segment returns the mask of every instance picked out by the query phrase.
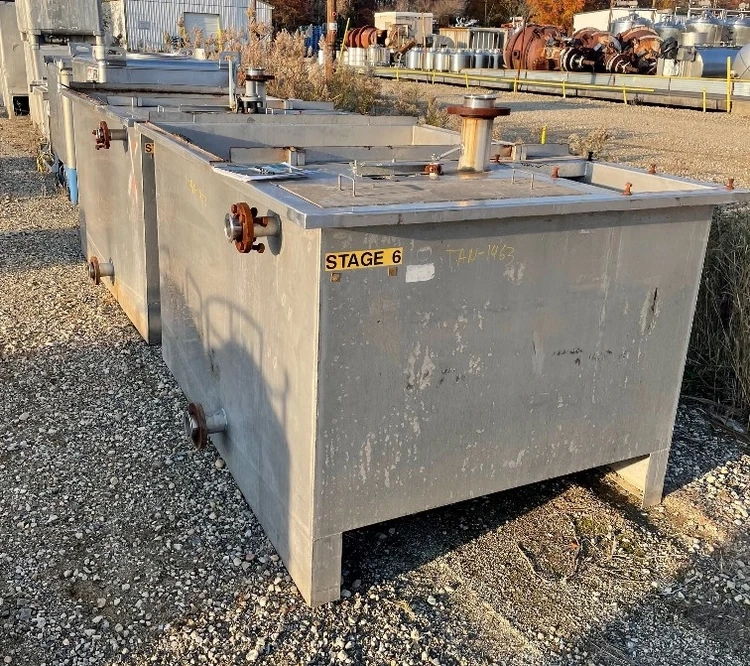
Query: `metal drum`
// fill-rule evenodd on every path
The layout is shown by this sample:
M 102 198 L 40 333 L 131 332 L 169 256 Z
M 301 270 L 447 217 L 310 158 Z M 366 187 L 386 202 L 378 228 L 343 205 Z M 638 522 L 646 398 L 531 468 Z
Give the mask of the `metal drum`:
M 424 49 L 417 47 L 411 49 L 406 54 L 405 63 L 406 69 L 419 70 L 423 69 L 424 59 Z
M 390 63 L 390 54 L 387 48 L 377 45 L 370 45 L 367 50 L 367 62 L 370 66 L 374 67 L 382 65 L 386 65 Z
M 451 62 L 451 51 L 447 49 L 442 49 L 436 53 L 434 63 L 434 67 L 435 71 L 443 72 L 447 72 L 450 70 Z
M 423 52 L 423 69 L 427 71 L 431 71 L 435 69 L 435 57 L 437 53 L 435 49 L 428 49 Z
M 472 67 L 472 60 L 473 60 L 471 52 L 466 50 L 458 50 L 451 55 L 450 67 L 450 71 L 457 73 L 461 71 Z
M 367 60 L 367 50 L 362 48 L 357 47 L 355 48 L 349 48 L 345 53 L 345 64 L 355 67 L 365 67 Z
M 491 61 L 491 55 L 487 51 L 481 50 L 477 50 L 474 55 L 474 67 L 478 69 L 483 68 L 488 68 L 492 66 Z
M 491 67 L 494 69 L 502 69 L 504 65 L 504 57 L 502 49 L 494 49 L 491 53 L 492 60 L 491 63 Z

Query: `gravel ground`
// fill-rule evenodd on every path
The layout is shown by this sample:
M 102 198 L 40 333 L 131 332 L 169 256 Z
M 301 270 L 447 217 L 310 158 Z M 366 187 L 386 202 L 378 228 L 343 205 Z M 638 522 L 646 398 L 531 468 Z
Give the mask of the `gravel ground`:
M 603 475 L 588 473 L 508 492 L 354 532 L 345 537 L 343 601 L 313 611 L 307 608 L 214 449 L 196 453 L 184 442 L 180 424 L 185 399 L 161 360 L 160 349 L 146 346 L 106 290 L 89 286 L 78 244 L 77 213 L 34 168 L 35 135 L 28 122 L 0 119 L 0 488 L 0 660 L 5 664 L 60 666 L 115 664 L 493 664 L 680 665 L 699 663 L 750 664 L 750 446 L 714 428 L 694 402 L 680 405 L 664 504 L 642 512 Z M 736 150 L 709 168 L 749 176 L 740 151 L 742 133 L 725 116 L 587 103 L 564 107 L 554 98 L 514 98 L 513 132 L 547 122 L 559 138 L 584 126 L 570 122 L 570 110 L 591 110 L 574 115 L 594 130 L 608 117 L 634 132 L 666 169 L 710 178 L 694 161 L 695 142 L 736 142 Z M 683 135 L 695 137 L 683 154 L 674 151 Z M 613 149 L 625 152 L 625 129 Z M 658 126 L 669 128 L 672 138 L 655 133 Z

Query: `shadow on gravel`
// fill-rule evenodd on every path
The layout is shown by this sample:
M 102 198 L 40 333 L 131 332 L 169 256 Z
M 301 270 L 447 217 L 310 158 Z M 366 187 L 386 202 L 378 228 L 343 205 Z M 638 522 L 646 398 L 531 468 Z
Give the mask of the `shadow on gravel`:
M 36 161 L 34 157 L 0 156 L 0 198 L 5 196 L 20 197 L 47 196 L 55 192 L 55 180 L 54 175 L 49 173 L 45 174 L 39 173 L 36 169 Z
M 392 520 L 345 533 L 344 538 L 343 570 L 344 587 L 350 587 L 354 581 L 360 580 L 365 589 L 383 581 L 392 581 L 399 576 L 416 570 L 425 564 L 480 537 L 550 501 L 565 491 L 578 475 L 525 486 Z
M 80 263 L 83 259 L 80 249 L 79 233 L 77 228 L 69 229 L 47 229 L 5 232 L 0 231 L 0 274 L 7 273 L 14 273 L 47 267 Z M 82 275 L 84 270 L 82 266 Z

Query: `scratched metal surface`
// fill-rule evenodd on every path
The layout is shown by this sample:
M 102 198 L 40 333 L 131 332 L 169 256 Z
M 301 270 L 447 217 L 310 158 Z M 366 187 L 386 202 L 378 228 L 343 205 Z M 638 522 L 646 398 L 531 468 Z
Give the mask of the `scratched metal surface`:
M 310 182 L 302 181 L 285 183 L 282 188 L 322 208 L 398 204 L 413 204 L 427 201 L 436 202 L 475 201 L 483 200 L 575 195 L 586 196 L 580 189 L 569 186 L 562 182 L 549 182 L 534 178 L 533 184 L 531 173 L 519 171 L 513 179 L 509 172 L 506 178 L 489 180 L 485 177 L 443 178 L 432 180 L 423 175 L 397 178 L 393 180 L 376 180 L 365 178 L 357 178 L 353 197 L 351 180 L 344 179 L 339 187 L 338 181 Z
M 160 338 L 158 282 L 158 257 L 155 237 L 156 223 L 153 195 L 147 204 L 144 199 L 144 189 L 153 192 L 153 168 L 143 169 L 143 150 L 140 140 L 131 127 L 128 142 L 113 141 L 109 150 L 96 150 L 92 131 L 105 119 L 112 130 L 124 127 L 114 116 L 81 97 L 73 97 L 73 109 L 78 169 L 80 218 L 83 254 L 87 257 L 97 256 L 100 262 L 113 262 L 115 271 L 114 279 L 103 278 L 102 282 L 113 294 L 131 321 L 148 342 L 157 343 Z M 146 159 L 147 166 L 152 163 L 150 159 Z
M 338 282 L 324 279 L 321 288 L 321 364 L 318 431 L 315 532 L 322 536 L 468 498 L 668 448 L 709 225 L 710 209 L 704 207 L 635 214 L 619 213 L 492 221 L 484 223 L 323 231 L 323 253 L 355 249 L 404 247 L 404 263 L 392 277 L 385 268 L 343 271 Z

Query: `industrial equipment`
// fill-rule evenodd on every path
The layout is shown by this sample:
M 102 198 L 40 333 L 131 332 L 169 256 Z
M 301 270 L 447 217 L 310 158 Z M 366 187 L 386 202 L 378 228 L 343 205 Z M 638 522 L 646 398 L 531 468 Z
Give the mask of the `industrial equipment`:
M 0 5 L 0 98 L 10 118 L 20 113 L 29 113 L 29 93 L 26 75 L 26 69 L 23 42 L 18 28 L 15 3 L 2 1 Z
M 82 250 L 90 262 L 89 271 L 92 280 L 109 288 L 146 342 L 158 343 L 161 335 L 159 290 L 153 174 L 153 146 L 135 133 L 137 124 L 148 121 L 159 123 L 163 121 L 186 123 L 176 132 L 187 139 L 200 131 L 207 119 L 223 123 L 227 133 L 227 157 L 231 147 L 265 146 L 270 143 L 281 146 L 297 137 L 298 145 L 306 145 L 298 133 L 301 126 L 335 147 L 339 139 L 330 135 L 337 133 L 342 113 L 333 111 L 332 103 L 285 100 L 265 96 L 258 116 L 238 116 L 230 113 L 227 97 L 201 92 L 200 86 L 191 92 L 161 92 L 157 86 L 152 92 L 139 92 L 138 88 L 74 82 L 63 88 L 59 105 L 54 107 L 53 122 L 56 152 L 61 159 L 72 197 L 76 189 L 80 208 Z M 403 125 L 405 133 L 411 137 L 416 119 L 372 119 L 356 115 L 346 126 L 358 135 L 364 128 L 383 122 Z M 111 266 L 111 276 L 96 271 L 95 264 Z M 283 159 L 298 161 L 303 152 L 292 155 L 284 153 Z
M 134 151 L 151 144 L 155 192 L 164 358 L 191 402 L 185 416 L 186 433 L 197 446 L 215 445 L 307 601 L 314 606 L 340 597 L 342 532 L 412 513 L 597 466 L 610 465 L 642 494 L 645 506 L 660 501 L 687 345 L 713 206 L 750 197 L 730 184 L 698 183 L 625 167 L 554 155 L 544 169 L 507 160 L 490 145 L 492 117 L 503 114 L 490 97 L 468 97 L 453 111 L 471 125 L 448 146 L 443 131 L 386 119 L 363 132 L 359 116 L 340 116 L 329 125 L 286 126 L 275 146 L 243 143 L 263 116 L 246 116 L 248 123 L 142 123 L 135 126 Z M 293 167 L 290 155 L 306 145 L 304 165 Z

